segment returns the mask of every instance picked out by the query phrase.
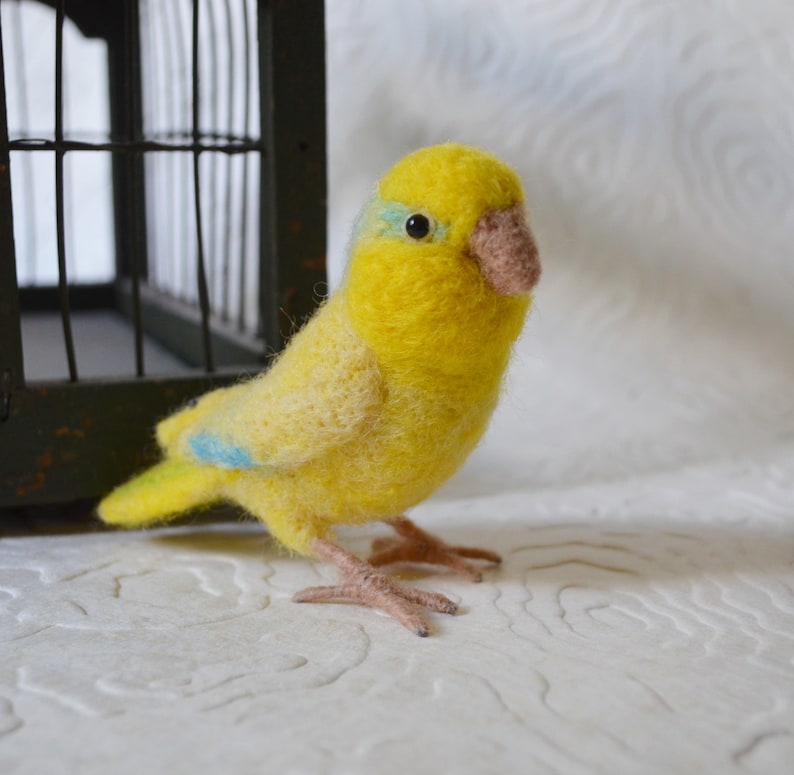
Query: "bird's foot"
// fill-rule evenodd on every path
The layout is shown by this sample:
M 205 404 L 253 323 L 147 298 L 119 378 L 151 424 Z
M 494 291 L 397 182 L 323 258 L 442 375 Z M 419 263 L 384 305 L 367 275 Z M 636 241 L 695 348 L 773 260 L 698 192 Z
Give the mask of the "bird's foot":
M 315 539 L 311 547 L 318 557 L 330 561 L 342 570 L 344 579 L 342 585 L 310 587 L 295 594 L 293 598 L 294 602 L 327 602 L 350 601 L 382 610 L 419 636 L 426 637 L 430 631 L 429 622 L 420 609 L 424 608 L 441 613 L 454 614 L 458 606 L 443 595 L 407 587 L 390 578 L 367 562 L 324 539 Z
M 479 582 L 483 579 L 481 571 L 467 560 L 481 560 L 495 564 L 501 563 L 501 557 L 493 552 L 473 547 L 451 546 L 421 529 L 404 516 L 388 521 L 401 538 L 376 539 L 373 543 L 374 555 L 369 559 L 370 565 L 377 567 L 404 562 L 442 565 L 451 569 L 473 582 Z

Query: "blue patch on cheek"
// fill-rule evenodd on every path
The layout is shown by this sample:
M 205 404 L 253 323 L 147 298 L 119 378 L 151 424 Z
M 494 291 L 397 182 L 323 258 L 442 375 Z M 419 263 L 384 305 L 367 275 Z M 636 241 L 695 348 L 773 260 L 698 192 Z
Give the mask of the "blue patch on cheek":
M 189 445 L 193 453 L 199 461 L 225 468 L 238 469 L 247 469 L 256 467 L 247 451 L 235 445 L 226 442 L 208 433 L 199 433 L 189 439 Z
M 383 208 L 379 214 L 381 219 L 385 224 L 383 233 L 395 236 L 404 236 L 403 227 L 405 220 L 411 213 L 409 209 L 399 203 L 389 202 L 385 202 Z
M 374 197 L 368 205 L 365 212 L 357 224 L 356 237 L 368 231 L 373 235 L 387 237 L 396 237 L 411 242 L 410 238 L 406 235 L 405 226 L 406 221 L 410 215 L 422 211 L 415 208 L 410 208 L 400 202 L 386 201 Z M 445 238 L 447 231 L 447 226 L 434 220 L 432 216 L 428 215 L 433 225 L 433 231 L 421 242 L 438 242 Z

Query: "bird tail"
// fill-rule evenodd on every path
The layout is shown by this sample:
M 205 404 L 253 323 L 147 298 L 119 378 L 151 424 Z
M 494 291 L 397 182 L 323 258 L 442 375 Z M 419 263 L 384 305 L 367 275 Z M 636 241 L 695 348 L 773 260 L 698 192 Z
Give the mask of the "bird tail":
M 103 522 L 121 527 L 134 528 L 171 520 L 190 510 L 210 505 L 222 499 L 222 485 L 233 472 L 209 466 L 199 466 L 183 460 L 166 459 L 116 488 L 98 504 L 97 511 Z

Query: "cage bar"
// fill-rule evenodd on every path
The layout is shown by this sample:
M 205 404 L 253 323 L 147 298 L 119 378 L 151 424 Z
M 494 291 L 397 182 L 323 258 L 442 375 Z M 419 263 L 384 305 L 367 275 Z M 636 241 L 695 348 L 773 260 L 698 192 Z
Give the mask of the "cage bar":
M 230 294 L 231 250 L 232 233 L 233 163 L 232 158 L 225 160 L 225 213 L 222 246 L 221 289 L 221 319 L 228 323 L 232 301 Z M 229 0 L 224 0 L 224 6 L 226 27 L 227 73 L 226 85 L 227 93 L 226 116 L 226 131 L 232 135 L 233 129 L 235 100 L 234 99 L 235 45 L 233 27 L 233 18 Z M 241 268 L 243 262 L 241 257 Z
M 62 323 L 67 361 L 70 381 L 76 382 L 78 377 L 69 303 L 69 289 L 67 277 L 65 234 L 64 181 L 63 114 L 63 46 L 64 0 L 58 0 L 56 9 L 55 72 L 55 180 L 58 282 Z
M 193 166 L 195 221 L 197 245 L 197 278 L 205 370 L 210 373 L 214 370 L 209 322 L 210 311 L 204 248 L 203 225 L 201 207 L 200 152 L 197 147 L 193 150 Z M 199 41 L 200 0 L 193 0 L 192 37 L 192 135 L 195 147 L 197 146 L 200 138 L 199 122 L 200 118 Z
M 245 136 L 249 136 L 251 131 L 250 123 L 251 113 L 250 107 L 251 79 L 251 55 L 249 42 L 250 34 L 250 24 L 247 4 L 243 2 L 243 26 L 245 43 L 244 54 L 245 90 L 243 124 L 243 132 Z M 247 256 L 248 240 L 248 220 L 246 211 L 247 207 L 249 187 L 249 173 L 250 165 L 248 159 L 243 157 L 243 176 L 242 180 L 243 204 L 240 210 L 240 222 L 241 242 L 240 253 L 243 259 Z M 241 263 L 238 286 L 238 304 L 237 327 L 240 332 L 245 331 L 246 321 L 246 277 L 245 262 Z

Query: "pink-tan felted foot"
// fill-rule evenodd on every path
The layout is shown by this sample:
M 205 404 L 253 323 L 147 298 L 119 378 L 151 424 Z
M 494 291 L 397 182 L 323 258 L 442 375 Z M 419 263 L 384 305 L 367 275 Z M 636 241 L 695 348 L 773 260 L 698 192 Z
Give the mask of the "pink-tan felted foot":
M 374 554 L 369 561 L 372 566 L 377 567 L 398 563 L 414 563 L 440 565 L 451 569 L 473 582 L 481 582 L 482 572 L 467 560 L 480 560 L 494 564 L 501 564 L 501 556 L 491 551 L 474 547 L 450 546 L 431 534 L 427 533 L 405 517 L 388 521 L 401 538 L 378 539 L 373 544 Z
M 310 587 L 295 594 L 293 598 L 294 602 L 353 602 L 384 611 L 410 630 L 421 637 L 426 637 L 430 632 L 429 623 L 421 609 L 427 609 L 441 613 L 455 614 L 457 605 L 441 594 L 414 589 L 400 584 L 376 569 L 369 563 L 347 552 L 340 547 L 324 539 L 316 539 L 312 544 L 312 549 L 318 557 L 334 563 L 343 572 L 343 583 L 333 586 Z

